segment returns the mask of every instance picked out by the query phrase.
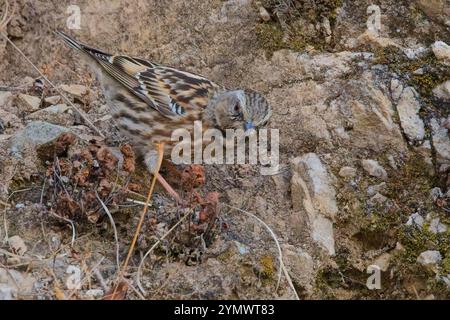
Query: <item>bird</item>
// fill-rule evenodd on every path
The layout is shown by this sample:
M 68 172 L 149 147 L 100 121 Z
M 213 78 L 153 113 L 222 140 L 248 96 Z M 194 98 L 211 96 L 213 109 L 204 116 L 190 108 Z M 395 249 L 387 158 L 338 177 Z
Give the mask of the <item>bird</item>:
M 210 128 L 217 128 L 223 132 L 228 129 L 242 129 L 246 132 L 267 126 L 272 114 L 272 109 L 267 99 L 258 92 L 244 89 L 228 89 L 200 75 L 140 58 L 123 55 L 110 54 L 87 45 L 57 29 L 56 34 L 62 38 L 69 46 L 79 52 L 85 61 L 91 66 L 100 82 L 112 116 L 122 134 L 129 138 L 132 145 L 144 155 L 145 163 L 153 178 L 144 212 L 146 212 L 148 203 L 151 199 L 156 179 L 176 199 L 180 201 L 179 196 L 159 173 L 163 157 L 172 149 L 174 142 L 171 138 L 174 130 L 183 129 L 193 132 L 195 121 L 201 121 L 203 130 Z M 134 241 L 134 243 L 139 232 L 139 226 Z M 141 217 L 141 222 L 145 213 Z

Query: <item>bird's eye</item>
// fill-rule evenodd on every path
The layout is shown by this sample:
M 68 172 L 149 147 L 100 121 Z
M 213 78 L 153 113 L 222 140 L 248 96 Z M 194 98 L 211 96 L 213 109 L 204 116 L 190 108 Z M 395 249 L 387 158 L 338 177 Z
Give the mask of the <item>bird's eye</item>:
M 233 110 L 235 113 L 239 113 L 241 109 L 239 105 L 240 104 L 236 104 L 233 109 Z

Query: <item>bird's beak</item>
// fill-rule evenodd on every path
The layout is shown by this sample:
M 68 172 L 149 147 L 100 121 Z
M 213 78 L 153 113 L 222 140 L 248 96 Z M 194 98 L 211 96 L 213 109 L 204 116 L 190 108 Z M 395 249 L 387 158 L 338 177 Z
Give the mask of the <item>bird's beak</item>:
M 255 131 L 255 127 L 253 123 L 254 122 L 246 122 L 244 126 L 245 131 L 245 135 L 248 136 L 252 135 L 256 130 Z
M 244 126 L 246 132 L 251 130 L 254 129 L 255 129 L 255 127 L 253 123 L 254 122 L 246 122 Z

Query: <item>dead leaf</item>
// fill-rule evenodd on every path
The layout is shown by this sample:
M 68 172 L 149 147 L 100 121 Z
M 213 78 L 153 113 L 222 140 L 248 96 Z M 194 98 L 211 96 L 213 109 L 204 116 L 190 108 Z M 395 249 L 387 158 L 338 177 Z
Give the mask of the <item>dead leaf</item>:
M 120 150 L 124 157 L 123 168 L 124 171 L 130 173 L 134 173 L 135 171 L 135 154 L 131 146 L 127 144 L 121 146 Z
M 96 156 L 101 165 L 104 170 L 109 171 L 109 172 L 114 170 L 115 169 L 118 162 L 118 160 L 112 153 L 109 148 L 105 147 L 102 147 L 97 151 Z

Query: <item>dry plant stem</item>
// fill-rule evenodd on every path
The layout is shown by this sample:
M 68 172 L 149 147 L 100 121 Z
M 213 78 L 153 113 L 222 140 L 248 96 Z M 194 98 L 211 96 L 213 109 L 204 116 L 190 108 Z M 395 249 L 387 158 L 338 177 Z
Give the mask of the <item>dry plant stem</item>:
M 120 259 L 119 257 L 120 253 L 120 249 L 118 235 L 117 229 L 112 215 L 109 210 L 105 204 L 101 199 L 96 190 L 96 196 L 102 207 L 109 219 L 113 229 L 116 246 L 116 259 L 117 269 L 119 272 L 120 268 Z
M 158 152 L 158 160 L 156 169 L 154 174 L 152 180 L 150 188 L 144 208 L 141 214 L 139 222 L 131 244 L 125 261 L 121 271 L 118 278 L 121 278 L 125 272 L 127 268 L 133 252 L 139 235 L 141 229 L 148 209 L 148 207 L 152 197 L 157 178 L 157 173 L 158 175 L 163 160 L 164 150 L 164 143 L 160 143 L 155 146 Z M 118 288 L 118 286 L 116 286 L 113 293 L 113 297 L 115 295 Z
M 14 0 L 13 3 L 11 13 L 9 13 L 9 9 L 10 5 L 8 0 L 5 0 L 5 6 L 4 15 L 1 20 L 0 23 L 0 32 L 2 32 L 6 28 L 8 24 L 11 20 L 14 15 L 15 11 L 15 4 Z
M 171 233 L 184 221 L 188 218 L 191 213 L 192 212 L 189 212 L 181 218 L 177 223 L 160 238 L 146 253 L 143 258 L 142 258 L 137 271 L 137 283 L 138 287 L 144 295 L 147 295 L 146 291 L 142 287 L 140 279 L 142 271 L 142 268 L 146 259 L 161 242 Z
M 11 41 L 6 34 L 2 33 L 0 29 L 0 34 L 15 50 L 19 52 L 19 53 L 39 74 L 47 83 L 49 83 L 52 88 L 54 88 L 65 101 L 65 102 L 75 110 L 91 129 L 95 131 L 100 137 L 105 138 L 105 137 L 97 127 L 91 122 L 86 114 L 82 110 L 75 106 L 66 95 L 62 93 L 62 91 L 58 88 L 40 71 L 38 67 L 36 67 L 26 55 Z

